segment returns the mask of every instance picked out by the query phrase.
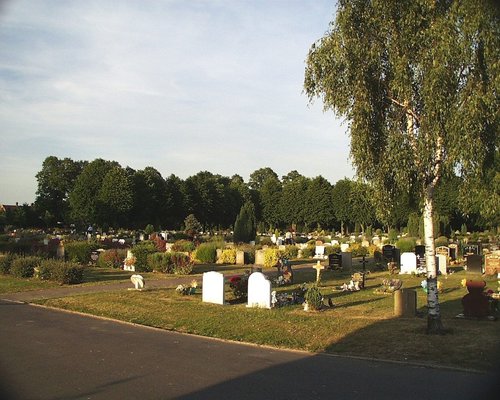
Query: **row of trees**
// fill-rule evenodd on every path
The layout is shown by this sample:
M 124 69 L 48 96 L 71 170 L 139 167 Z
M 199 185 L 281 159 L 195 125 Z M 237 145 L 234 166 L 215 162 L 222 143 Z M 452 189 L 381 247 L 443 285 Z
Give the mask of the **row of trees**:
M 91 161 L 76 161 L 49 156 L 44 161 L 41 169 L 36 176 L 38 183 L 37 199 L 34 207 L 22 206 L 18 208 L 17 213 L 10 215 L 7 222 L 16 226 L 50 226 L 75 224 L 82 227 L 91 224 L 103 227 L 143 228 L 149 224 L 166 229 L 178 229 L 182 227 L 186 216 L 193 214 L 205 229 L 241 229 L 244 220 L 255 218 L 251 225 L 263 230 L 294 227 L 299 230 L 307 230 L 319 228 L 339 230 L 343 232 L 363 231 L 368 226 L 401 228 L 418 226 L 420 215 L 420 206 L 413 195 L 407 193 L 390 202 L 368 184 L 345 178 L 332 184 L 322 177 L 308 178 L 293 170 L 281 178 L 270 168 L 260 168 L 251 174 L 247 184 L 241 176 L 224 177 L 204 171 L 183 180 L 174 175 L 164 178 L 155 168 L 147 167 L 141 171 L 121 167 L 117 162 L 98 159 Z M 464 215 L 458 205 L 458 178 L 454 176 L 442 181 L 436 192 L 436 219 L 443 234 L 460 228 L 465 223 L 469 227 L 488 228 L 499 222 L 491 219 L 481 219 L 479 213 Z M 240 215 L 240 223 L 237 227 L 238 217 L 243 211 L 244 218 Z

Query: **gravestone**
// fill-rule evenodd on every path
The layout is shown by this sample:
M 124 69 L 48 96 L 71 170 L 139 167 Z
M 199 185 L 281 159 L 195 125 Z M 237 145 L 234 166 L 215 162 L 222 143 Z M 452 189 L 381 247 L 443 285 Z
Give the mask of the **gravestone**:
M 458 245 L 454 243 L 453 243 L 449 245 L 449 254 L 450 260 L 454 261 L 457 259 L 458 255 Z
M 250 275 L 248 282 L 248 302 L 247 307 L 252 308 L 271 308 L 271 283 L 262 272 L 255 272 Z
M 205 302 L 224 305 L 225 303 L 224 275 L 215 271 L 211 271 L 203 274 L 202 291 L 202 301 Z
M 423 245 L 416 245 L 415 248 L 415 252 L 417 260 L 417 269 L 425 269 L 426 267 L 425 254 L 425 246 Z
M 382 248 L 382 252 L 383 256 L 387 262 L 395 261 L 395 253 L 394 255 L 395 246 L 391 245 L 384 245 Z
M 328 256 L 329 258 L 329 263 L 328 267 L 331 269 L 341 269 L 342 267 L 342 257 L 340 253 L 333 253 Z
M 264 264 L 264 250 L 256 250 L 255 253 L 255 265 L 258 265 L 263 266 Z
M 448 261 L 447 263 L 448 258 L 447 255 L 442 254 L 438 254 L 437 256 L 436 254 L 436 263 L 438 270 L 441 275 L 447 275 L 447 267 Z
M 411 252 L 405 252 L 401 254 L 400 273 L 401 274 L 409 274 L 416 273 L 417 269 L 417 258 L 415 253 Z
M 241 250 L 238 250 L 236 253 L 236 265 L 245 265 L 245 252 Z
M 436 255 L 444 255 L 449 258 L 450 248 L 446 246 L 438 246 L 440 247 L 436 247 L 435 252 Z
M 325 269 L 326 268 L 322 265 L 321 264 L 319 260 L 318 260 L 316 265 L 313 266 L 313 267 L 316 271 L 316 282 L 318 285 L 320 281 L 321 271 Z
M 342 258 L 341 264 L 343 269 L 346 270 L 350 270 L 352 267 L 352 253 L 350 252 L 342 252 L 341 255 L 341 260 Z
M 467 272 L 478 273 L 482 274 L 483 273 L 482 266 L 483 261 L 482 260 L 482 256 L 480 255 L 474 254 L 470 254 L 465 257 L 466 259 L 466 268 Z
M 411 289 L 399 289 L 394 292 L 394 312 L 395 316 L 402 317 L 415 317 L 416 313 L 417 298 L 416 291 Z
M 315 249 L 315 254 L 313 258 L 322 260 L 326 257 L 324 253 L 325 253 L 325 246 L 321 245 L 317 245 Z
M 470 243 L 470 244 L 465 245 L 463 248 L 463 253 L 464 257 L 470 255 L 479 255 L 479 245 Z
M 489 254 L 485 256 L 485 274 L 488 275 L 493 275 L 500 274 L 500 252 L 496 251 L 495 253 Z

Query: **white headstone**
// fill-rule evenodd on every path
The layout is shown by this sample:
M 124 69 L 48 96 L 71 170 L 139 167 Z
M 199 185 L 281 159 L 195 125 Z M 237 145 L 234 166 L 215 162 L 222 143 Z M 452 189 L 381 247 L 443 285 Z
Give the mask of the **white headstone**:
M 324 253 L 325 251 L 325 246 L 319 245 L 317 245 L 315 249 L 315 254 L 313 258 L 316 259 L 324 259 L 325 257 Z
M 416 254 L 412 252 L 405 252 L 401 254 L 400 259 L 400 274 L 407 274 L 416 273 L 417 265 L 417 263 Z
M 436 256 L 436 260 L 438 267 L 439 273 L 443 275 L 447 275 L 447 256 L 443 254 L 439 254 Z
M 250 275 L 248 282 L 248 302 L 247 307 L 271 308 L 271 283 L 262 272 L 255 272 Z
M 211 271 L 203 274 L 202 293 L 202 301 L 205 302 L 219 304 L 225 304 L 224 275 L 215 271 Z
M 342 252 L 347 252 L 347 251 L 349 248 L 349 244 L 347 243 L 343 243 L 340 245 L 341 251 Z

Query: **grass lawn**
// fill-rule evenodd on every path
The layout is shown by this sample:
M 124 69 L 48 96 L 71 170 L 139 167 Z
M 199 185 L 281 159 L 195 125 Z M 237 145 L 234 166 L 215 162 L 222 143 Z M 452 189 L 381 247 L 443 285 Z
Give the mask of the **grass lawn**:
M 425 335 L 426 320 L 425 315 L 426 295 L 420 287 L 421 278 L 413 276 L 395 276 L 404 280 L 403 288 L 414 288 L 417 292 L 417 305 L 422 318 L 395 318 L 393 314 L 393 295 L 375 294 L 374 290 L 379 287 L 383 278 L 390 277 L 386 272 L 371 273 L 368 277 L 365 290 L 358 292 L 341 292 L 334 289 L 350 279 L 350 274 L 327 271 L 322 276 L 321 290 L 324 297 L 332 299 L 335 306 L 319 312 L 304 312 L 301 305 L 288 306 L 270 310 L 246 308 L 246 304 L 234 301 L 228 287 L 226 297 L 229 304 L 222 306 L 201 303 L 201 288 L 192 296 L 183 296 L 170 289 L 162 289 L 140 292 L 130 291 L 90 294 L 40 301 L 44 305 L 87 313 L 155 327 L 200 335 L 292 349 L 403 361 L 485 370 L 497 363 L 500 358 L 499 346 L 500 322 L 454 319 L 462 310 L 461 299 L 466 293 L 466 289 L 461 287 L 460 282 L 464 277 L 474 278 L 461 271 L 440 279 L 444 286 L 440 298 L 443 325 L 453 331 L 445 336 Z M 312 269 L 298 270 L 295 274 L 295 285 L 277 288 L 282 292 L 290 292 L 297 287 L 297 282 L 314 282 L 316 272 Z M 486 280 L 489 288 L 497 289 L 497 278 L 473 277 Z M 229 268 L 228 273 L 236 272 Z

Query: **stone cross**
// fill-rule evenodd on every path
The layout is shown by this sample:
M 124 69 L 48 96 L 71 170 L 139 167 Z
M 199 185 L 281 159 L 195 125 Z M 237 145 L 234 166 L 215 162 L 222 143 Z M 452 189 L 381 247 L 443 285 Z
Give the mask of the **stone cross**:
M 319 283 L 320 281 L 320 279 L 321 271 L 326 268 L 322 265 L 321 264 L 319 260 L 315 263 L 317 264 L 312 267 L 316 270 L 316 283 Z

